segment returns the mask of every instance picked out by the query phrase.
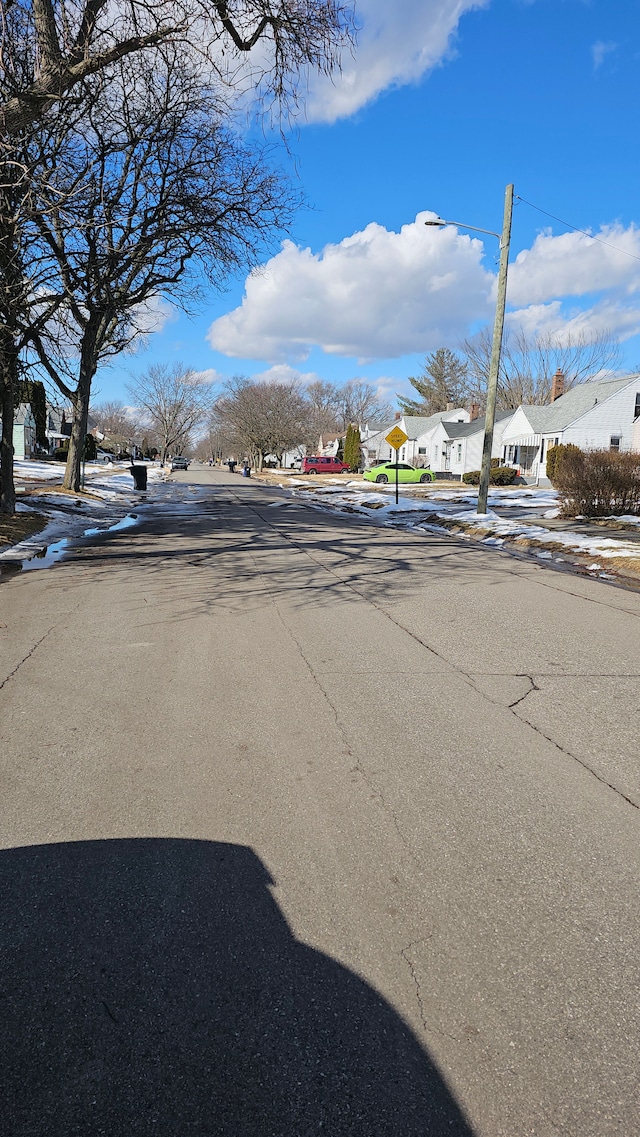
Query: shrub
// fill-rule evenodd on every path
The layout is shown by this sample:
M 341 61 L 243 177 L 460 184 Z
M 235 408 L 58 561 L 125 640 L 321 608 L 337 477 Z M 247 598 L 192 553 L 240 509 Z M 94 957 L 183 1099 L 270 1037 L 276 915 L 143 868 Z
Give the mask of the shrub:
M 546 475 L 555 487 L 555 480 L 559 464 L 567 455 L 578 455 L 583 453 L 578 446 L 569 443 L 567 444 L 560 444 L 552 447 L 547 451 L 546 466 Z
M 517 471 L 515 468 L 507 467 L 499 467 L 492 469 L 490 479 L 491 483 L 502 486 L 514 484 L 517 475 Z
M 492 466 L 490 474 L 490 483 L 496 485 L 510 485 L 514 483 L 517 475 L 516 469 L 509 467 Z M 481 470 L 467 472 L 463 475 L 462 479 L 464 483 L 474 485 L 479 485 L 481 476 Z
M 498 468 L 500 465 L 500 459 L 496 457 L 494 457 L 490 459 L 490 465 L 492 469 L 494 468 Z
M 52 456 L 54 460 L 59 461 L 66 462 L 68 457 L 68 447 L 60 447 L 55 449 Z
M 577 453 L 565 453 L 556 468 L 554 485 L 558 491 L 562 515 L 591 517 L 630 514 L 640 514 L 640 454 L 601 450 L 584 452 L 572 447 Z

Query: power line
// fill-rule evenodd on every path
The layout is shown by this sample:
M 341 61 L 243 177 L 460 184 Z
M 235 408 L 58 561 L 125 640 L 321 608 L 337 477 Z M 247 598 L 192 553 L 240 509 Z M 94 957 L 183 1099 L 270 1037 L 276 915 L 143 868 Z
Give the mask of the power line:
M 640 261 L 640 256 L 629 252 L 618 247 L 588 232 L 583 230 L 537 206 L 518 195 L 516 195 L 517 200 L 525 204 L 565 226 L 570 229 L 587 237 L 635 260 Z

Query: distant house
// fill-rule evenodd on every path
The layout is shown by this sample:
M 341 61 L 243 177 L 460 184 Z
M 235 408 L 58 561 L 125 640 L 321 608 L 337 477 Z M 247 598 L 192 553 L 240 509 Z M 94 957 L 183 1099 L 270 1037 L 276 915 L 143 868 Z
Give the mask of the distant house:
M 318 454 L 327 457 L 336 457 L 342 440 L 346 433 L 346 431 L 341 434 L 321 434 L 319 439 L 318 448 Z
M 396 419 L 378 432 L 370 435 L 363 442 L 363 448 L 367 461 L 367 466 L 371 467 L 377 463 L 391 460 L 395 452 L 386 441 L 386 436 L 392 428 L 398 426 L 408 435 L 408 441 L 398 450 L 399 460 L 417 466 L 425 467 L 431 464 L 433 453 L 433 437 L 435 431 L 443 420 L 468 424 L 471 412 L 462 408 L 452 408 L 427 417 L 412 416 L 397 414 Z
M 67 424 L 65 412 L 64 408 L 57 407 L 47 402 L 46 405 L 46 435 L 50 452 L 58 448 L 68 439 L 70 432 L 70 424 Z
M 521 406 L 515 411 L 502 436 L 504 463 L 518 468 L 524 477 L 546 480 L 546 457 L 550 448 L 560 443 L 572 443 L 584 449 L 640 450 L 640 374 L 632 377 L 594 381 L 578 384 L 546 406 Z
M 21 460 L 32 457 L 36 448 L 36 425 L 30 404 L 20 404 L 14 414 L 13 439 L 14 459 Z
M 437 475 L 455 480 L 461 480 L 464 473 L 480 470 L 484 443 L 485 421 L 484 417 L 462 422 L 442 420 L 433 433 L 431 468 Z M 513 417 L 514 412 L 509 410 L 496 413 L 495 419 L 492 450 L 492 458 L 500 458 L 502 454 L 503 433 Z

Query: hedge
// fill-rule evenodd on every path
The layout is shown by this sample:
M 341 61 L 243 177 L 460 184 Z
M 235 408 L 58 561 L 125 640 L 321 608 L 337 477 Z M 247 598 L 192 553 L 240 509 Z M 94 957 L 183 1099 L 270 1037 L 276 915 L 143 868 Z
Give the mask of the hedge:
M 570 517 L 581 516 L 589 517 L 618 516 L 626 514 L 640 515 L 640 453 L 611 451 L 605 449 L 584 452 L 573 446 L 570 452 L 565 452 L 556 465 L 553 483 L 558 492 L 561 515 Z
M 517 476 L 517 470 L 513 468 L 509 467 L 492 466 L 490 473 L 490 483 L 503 486 L 513 484 Z M 464 473 L 462 479 L 464 483 L 474 485 L 479 485 L 481 476 L 481 470 Z
M 555 480 L 558 467 L 566 455 L 583 453 L 578 446 L 569 443 L 567 444 L 560 444 L 550 447 L 547 453 L 546 464 L 546 475 L 555 487 Z

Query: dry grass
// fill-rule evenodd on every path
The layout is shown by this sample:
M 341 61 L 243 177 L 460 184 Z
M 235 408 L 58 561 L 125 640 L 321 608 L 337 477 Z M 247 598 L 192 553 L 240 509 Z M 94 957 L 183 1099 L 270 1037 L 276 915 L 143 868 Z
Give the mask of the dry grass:
M 0 514 L 0 549 L 17 543 L 22 540 L 39 532 L 46 526 L 48 518 L 40 513 L 18 513 L 11 516 Z

